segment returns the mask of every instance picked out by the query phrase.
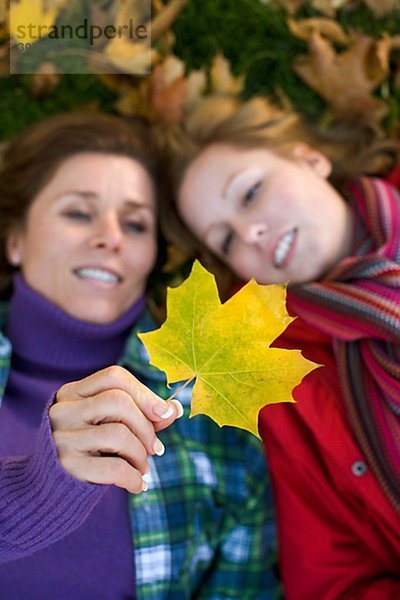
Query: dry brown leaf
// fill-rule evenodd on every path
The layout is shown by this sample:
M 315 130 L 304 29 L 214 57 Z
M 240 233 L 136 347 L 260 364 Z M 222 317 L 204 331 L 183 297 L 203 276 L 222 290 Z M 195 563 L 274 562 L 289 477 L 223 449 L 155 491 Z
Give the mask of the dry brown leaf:
M 172 124 L 177 124 L 182 121 L 185 110 L 189 105 L 200 97 L 204 91 L 206 83 L 206 77 L 204 72 L 194 71 L 187 76 L 184 75 L 184 63 L 176 57 L 171 55 L 154 68 L 150 77 L 149 103 L 158 119 L 165 123 Z
M 377 17 L 381 17 L 395 10 L 400 8 L 398 0 L 364 0 L 364 2 Z
M 129 27 L 130 23 L 133 22 L 135 27 L 142 24 L 146 24 L 150 19 L 151 15 L 150 13 L 148 0 L 123 0 L 123 2 L 119 1 L 114 22 L 116 28 L 127 26 Z
M 400 35 L 395 35 L 397 36 L 392 36 L 390 39 L 390 46 L 391 50 L 398 49 L 400 49 Z
M 322 36 L 340 44 L 348 44 L 350 39 L 348 34 L 343 29 L 336 20 L 320 17 L 322 18 L 312 18 L 296 20 L 289 18 L 287 22 L 290 30 L 293 35 L 305 41 L 309 41 L 314 31 L 316 31 Z
M 109 13 L 105 11 L 97 4 L 92 4 L 89 8 L 90 21 L 91 25 L 98 26 L 103 31 L 110 23 L 110 18 Z M 94 39 L 92 47 L 96 50 L 103 48 L 107 41 L 106 35 L 102 35 L 99 37 Z
M 159 64 L 154 68 L 150 77 L 150 104 L 160 121 L 170 124 L 177 124 L 181 122 L 183 118 L 185 100 L 187 95 L 187 82 L 183 76 L 178 77 L 171 82 L 166 83 L 164 71 L 164 64 Z
M 157 14 L 163 10 L 164 6 L 162 0 L 151 0 L 152 13 L 153 15 Z
M 394 86 L 400 88 L 400 61 L 398 61 L 394 69 Z
M 312 0 L 312 6 L 316 9 L 322 13 L 327 16 L 331 16 L 332 17 L 336 15 L 337 10 L 348 4 L 350 0 Z
M 103 84 L 120 96 L 115 104 L 116 110 L 121 114 L 128 116 L 137 113 L 144 115 L 151 119 L 156 119 L 166 123 L 178 123 L 182 118 L 183 112 L 189 104 L 197 99 L 205 91 L 206 79 L 205 73 L 196 71 L 185 77 L 184 72 L 184 62 L 172 55 L 154 67 L 150 76 L 136 81 L 126 77 L 105 75 L 101 77 Z
M 206 90 L 207 83 L 207 79 L 206 74 L 204 70 L 200 70 L 196 71 L 192 71 L 186 79 L 187 83 L 187 95 L 185 103 L 185 108 L 189 108 L 193 104 L 201 97 L 203 96 Z
M 114 106 L 118 113 L 124 116 L 128 117 L 136 115 L 140 115 L 149 119 L 153 119 L 154 115 L 149 102 L 149 78 L 143 78 L 138 85 L 129 85 L 121 92 L 120 90 L 120 96 L 114 104 Z
M 31 96 L 36 97 L 43 96 L 51 94 L 58 86 L 61 82 L 61 76 L 56 65 L 51 62 L 43 62 L 33 76 L 31 90 Z
M 43 6 L 46 11 L 53 9 L 61 10 L 67 3 L 67 0 L 42 0 Z
M 358 36 L 350 47 L 342 53 L 337 53 L 330 42 L 322 38 L 318 33 L 314 31 L 309 44 L 309 54 L 296 59 L 294 65 L 295 72 L 311 87 L 324 98 L 339 118 L 348 119 L 358 116 L 373 122 L 378 122 L 387 111 L 386 103 L 372 95 L 373 90 L 387 77 L 389 70 L 388 60 L 391 45 L 388 37 L 378 41 L 365 36 Z
M 174 55 L 171 55 L 166 57 L 161 66 L 162 66 L 162 72 L 163 88 L 167 87 L 172 84 L 175 80 L 184 76 L 185 68 L 183 61 Z
M 102 36 L 97 42 L 96 50 L 104 49 L 104 63 L 101 67 L 101 72 L 110 65 L 110 72 L 114 71 L 129 74 L 145 74 L 150 72 L 152 60 L 157 60 L 157 52 L 150 47 L 150 36 L 144 40 L 134 37 L 138 26 L 147 26 L 150 18 L 149 0 L 116 0 L 113 7 L 106 11 L 97 4 L 92 5 L 90 9 L 91 21 L 103 29 L 113 20 L 115 30 L 119 33 L 116 37 L 107 40 L 106 36 Z M 97 58 L 101 61 L 101 56 Z
M 6 23 L 7 17 L 7 0 L 0 0 L 0 26 L 1 26 Z
M 155 63 L 159 58 L 157 51 L 146 43 L 132 42 L 127 39 L 120 37 L 116 37 L 108 42 L 104 50 L 104 52 L 111 64 L 118 70 L 123 73 L 130 74 L 142 74 L 149 73 L 151 69 L 151 65 Z
M 0 45 L 0 76 L 9 75 L 10 71 L 10 42 L 8 41 Z
M 211 91 L 218 93 L 237 94 L 243 90 L 244 82 L 244 76 L 234 77 L 232 74 L 229 61 L 221 55 L 217 55 L 214 59 L 210 71 L 210 77 Z
M 306 0 L 276 0 L 276 3 L 280 6 L 281 6 L 291 15 L 296 13 L 299 9 L 303 7 L 306 2 Z
M 167 88 L 180 78 L 185 78 L 186 82 L 186 96 L 184 101 L 185 106 L 197 100 L 205 92 L 206 84 L 206 75 L 204 70 L 192 71 L 189 75 L 185 76 L 185 65 L 180 59 L 173 55 L 169 55 L 162 63 L 163 83 L 163 89 Z
M 153 19 L 151 23 L 151 35 L 153 44 L 158 38 L 169 30 L 176 19 L 187 3 L 187 0 L 171 0 L 168 4 L 163 7 Z

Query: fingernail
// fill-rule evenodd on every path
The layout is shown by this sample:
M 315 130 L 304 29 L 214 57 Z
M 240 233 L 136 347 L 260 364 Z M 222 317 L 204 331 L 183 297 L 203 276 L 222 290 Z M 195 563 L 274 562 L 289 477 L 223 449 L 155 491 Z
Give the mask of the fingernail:
M 147 473 L 146 473 L 142 476 L 142 480 L 147 484 L 150 482 L 151 478 L 151 476 L 149 472 Z
M 143 482 L 142 487 L 142 491 L 146 491 L 148 490 L 148 486 L 146 482 Z
M 165 450 L 165 448 L 161 441 L 158 439 L 157 439 L 153 447 L 154 452 L 159 456 L 161 456 L 164 454 Z
M 184 411 L 183 407 L 180 401 L 176 399 L 171 400 L 171 402 L 176 406 L 177 414 L 177 418 L 183 417 Z
M 153 410 L 157 416 L 161 417 L 162 419 L 166 419 L 170 418 L 173 414 L 173 408 L 169 405 L 165 403 L 165 405 L 159 404 L 155 404 L 153 408 Z

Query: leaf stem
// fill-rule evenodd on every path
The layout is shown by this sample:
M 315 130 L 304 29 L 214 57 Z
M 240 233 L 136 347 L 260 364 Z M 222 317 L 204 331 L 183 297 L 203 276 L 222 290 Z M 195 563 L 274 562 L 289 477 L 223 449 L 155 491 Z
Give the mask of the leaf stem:
M 168 399 L 167 397 L 167 401 L 169 401 L 173 399 L 184 389 L 196 378 L 196 375 L 194 375 L 189 379 L 176 390 L 174 392 Z

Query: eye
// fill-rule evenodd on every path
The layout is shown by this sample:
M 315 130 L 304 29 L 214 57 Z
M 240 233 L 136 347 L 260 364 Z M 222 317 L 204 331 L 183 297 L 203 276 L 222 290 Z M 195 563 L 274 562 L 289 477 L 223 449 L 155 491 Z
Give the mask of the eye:
M 129 221 L 124 224 L 124 226 L 125 230 L 129 233 L 142 233 L 146 231 L 147 229 L 146 225 L 142 222 L 138 221 Z
M 62 213 L 63 215 L 69 219 L 84 222 L 89 222 L 91 219 L 91 214 L 82 210 L 75 209 L 71 209 Z
M 221 251 L 224 256 L 228 255 L 231 248 L 234 237 L 234 235 L 233 231 L 229 231 L 225 237 L 224 238 L 221 247 Z
M 243 198 L 242 202 L 243 206 L 246 206 L 251 203 L 254 198 L 256 197 L 261 186 L 261 181 L 260 181 L 250 187 L 247 191 Z

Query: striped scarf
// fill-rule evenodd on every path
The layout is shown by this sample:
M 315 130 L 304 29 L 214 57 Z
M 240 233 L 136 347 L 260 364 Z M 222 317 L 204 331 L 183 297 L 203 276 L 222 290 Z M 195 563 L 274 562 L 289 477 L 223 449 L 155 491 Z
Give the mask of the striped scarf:
M 381 179 L 363 178 L 349 186 L 349 195 L 356 214 L 356 246 L 353 255 L 344 259 L 322 280 L 317 283 L 292 286 L 291 305 L 303 319 L 333 338 L 341 382 L 352 428 L 369 464 L 388 498 L 396 510 L 400 512 L 400 197 L 397 191 Z

